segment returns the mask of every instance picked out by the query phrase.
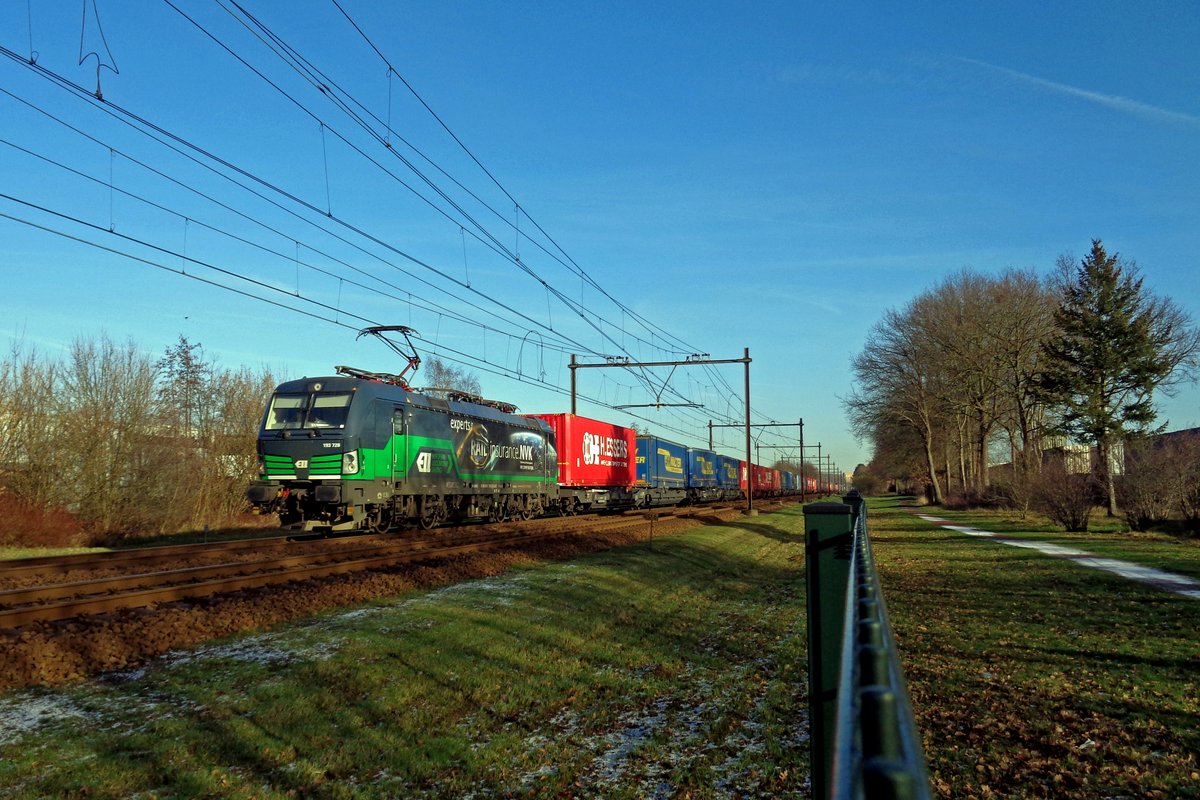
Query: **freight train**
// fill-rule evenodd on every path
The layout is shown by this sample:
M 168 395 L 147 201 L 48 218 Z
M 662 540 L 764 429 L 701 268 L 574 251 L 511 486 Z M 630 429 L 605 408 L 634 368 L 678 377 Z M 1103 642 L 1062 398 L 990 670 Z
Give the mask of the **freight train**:
M 571 413 L 517 415 L 513 406 L 450 390 L 412 390 L 400 377 L 339 366 L 339 375 L 286 381 L 270 396 L 258 436 L 260 475 L 247 489 L 247 498 L 258 513 L 277 513 L 283 527 L 315 531 L 429 529 L 447 521 L 525 519 L 547 513 L 572 514 L 587 510 L 634 508 L 740 498 L 749 490 L 762 497 L 799 493 L 801 477 L 686 446 Z M 807 492 L 817 492 L 816 481 L 808 477 Z

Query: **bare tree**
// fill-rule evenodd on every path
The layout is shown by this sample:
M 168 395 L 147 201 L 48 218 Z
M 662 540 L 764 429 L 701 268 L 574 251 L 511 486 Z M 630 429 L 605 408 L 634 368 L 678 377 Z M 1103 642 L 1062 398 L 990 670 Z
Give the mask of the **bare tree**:
M 213 380 L 213 365 L 205 361 L 202 345 L 198 342 L 192 343 L 181 333 L 176 344 L 167 348 L 162 359 L 156 363 L 157 377 L 157 400 L 163 423 L 177 435 L 187 438 L 196 438 L 201 428 L 210 423 L 213 410 L 211 400 L 211 387 Z
M 1088 530 L 1091 513 L 1096 504 L 1097 482 L 1091 474 L 1077 474 L 1069 472 L 1063 459 L 1056 456 L 1048 460 L 1043 469 L 1035 491 L 1034 500 L 1039 509 L 1054 521 L 1070 532 L 1084 532 Z
M 1005 428 L 1015 472 L 1035 476 L 1040 470 L 1047 414 L 1045 404 L 1038 390 L 1046 364 L 1042 354 L 1043 345 L 1054 333 L 1054 318 L 1055 296 L 1047 284 L 1031 272 L 1009 271 L 992 288 L 994 301 L 1001 310 L 996 328 L 995 342 L 1003 364 L 1000 387 L 1004 412 L 999 423 Z
M 8 357 L 0 363 L 0 474 L 3 485 L 35 507 L 48 509 L 61 499 L 63 461 L 58 446 L 57 397 L 53 389 L 57 381 L 58 366 L 43 358 L 35 349 L 19 342 L 13 346 Z
M 895 483 L 897 493 L 911 492 L 931 499 L 932 487 L 927 474 L 920 438 L 911 427 L 894 425 L 877 430 L 872 440 L 873 456 L 869 469 L 886 484 Z
M 1183 516 L 1185 523 L 1194 518 L 1195 498 L 1200 497 L 1200 436 L 1181 433 L 1162 436 L 1136 437 L 1128 441 L 1125 448 L 1125 473 L 1116 484 L 1118 501 L 1125 514 L 1131 529 L 1140 531 L 1164 522 L 1179 514 Z
M 427 387 L 439 389 L 450 389 L 477 396 L 482 394 L 482 389 L 480 381 L 477 375 L 464 368 L 456 367 L 430 355 L 421 361 L 422 377 L 422 383 Z
M 127 531 L 142 527 L 149 513 L 143 496 L 145 482 L 152 479 L 159 465 L 146 458 L 145 441 L 153 426 L 154 366 L 132 341 L 120 346 L 103 334 L 96 343 L 77 338 L 72 344 L 67 363 L 55 385 L 61 398 L 57 411 L 64 465 L 63 478 L 72 495 L 68 500 L 70 509 L 94 531 Z
M 164 462 L 157 480 L 146 484 L 147 495 L 157 498 L 156 528 L 164 532 L 224 523 L 244 507 L 244 488 L 257 472 L 256 437 L 265 402 L 276 383 L 269 371 L 223 370 L 206 358 L 201 345 L 181 336 L 158 363 L 156 405 L 159 422 L 154 436 L 146 445 Z
M 932 385 L 939 393 L 941 402 L 967 421 L 966 433 L 972 449 L 972 488 L 977 495 L 982 495 L 987 485 L 987 445 L 1001 415 L 998 388 L 1001 379 L 1002 365 L 995 348 L 994 335 L 999 315 L 990 295 L 991 280 L 969 271 L 962 271 L 920 297 L 917 303 L 917 323 L 925 340 L 936 370 L 943 379 Z
M 915 433 L 924 455 L 924 471 L 935 504 L 944 501 L 935 463 L 935 428 L 942 418 L 942 407 L 935 387 L 940 379 L 934 371 L 935 354 L 920 322 L 921 304 L 915 301 L 903 313 L 888 309 L 881 321 L 872 328 L 863 351 L 852 363 L 856 384 L 844 402 L 855 435 L 860 439 L 874 439 L 880 430 L 896 425 L 905 426 Z

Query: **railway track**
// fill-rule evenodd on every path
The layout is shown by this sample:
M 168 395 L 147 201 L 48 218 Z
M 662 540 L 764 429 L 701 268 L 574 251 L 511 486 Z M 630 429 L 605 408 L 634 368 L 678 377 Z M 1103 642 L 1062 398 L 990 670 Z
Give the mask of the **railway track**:
M 709 506 L 702 510 L 679 508 L 629 512 L 605 517 L 549 518 L 522 523 L 495 524 L 454 529 L 453 538 L 436 534 L 419 539 L 372 535 L 294 542 L 287 537 L 166 547 L 0 563 L 0 585 L 26 584 L 0 590 L 0 629 L 18 629 L 38 622 L 51 622 L 216 595 L 367 570 L 384 569 L 409 563 L 501 549 L 538 542 L 581 531 L 608 531 L 645 525 L 649 521 L 716 512 Z M 75 580 L 56 580 L 71 575 L 89 575 Z M 298 545 L 306 546 L 306 552 L 295 552 Z
M 363 536 L 298 542 L 263 549 L 256 558 L 251 544 L 240 543 L 231 550 L 206 546 L 218 554 L 211 562 L 190 547 L 175 551 L 177 559 L 120 561 L 116 555 L 102 557 L 98 566 L 86 567 L 82 556 L 41 561 L 42 573 L 34 562 L 0 562 L 0 588 L 6 571 L 19 566 L 23 591 L 54 584 L 85 584 L 57 591 L 61 597 L 27 595 L 21 604 L 13 594 L 0 610 L 10 612 L 0 624 L 0 688 L 71 683 L 101 672 L 128 669 L 164 653 L 242 631 L 257 629 L 320 612 L 495 574 L 530 559 L 556 559 L 678 532 L 697 524 L 730 524 L 740 518 L 739 507 L 706 506 L 630 512 L 622 515 L 545 518 L 517 524 L 467 526 L 427 532 L 416 538 Z M 249 589 L 254 578 L 246 562 L 282 560 L 325 548 L 327 563 L 280 565 L 257 580 L 258 589 Z M 155 572 L 175 572 L 191 568 L 191 578 L 177 577 L 176 585 L 149 585 Z M 117 577 L 135 579 L 128 588 L 100 587 L 96 582 Z M 363 552 L 390 543 L 397 549 L 393 553 Z M 490 543 L 476 542 L 473 550 L 465 536 L 491 537 Z M 228 569 L 203 578 L 200 568 Z M 438 557 L 474 551 L 455 559 Z M 386 569 L 385 558 L 400 566 Z M 323 571 L 328 577 L 306 581 Z M 758 506 L 770 511 L 772 502 Z

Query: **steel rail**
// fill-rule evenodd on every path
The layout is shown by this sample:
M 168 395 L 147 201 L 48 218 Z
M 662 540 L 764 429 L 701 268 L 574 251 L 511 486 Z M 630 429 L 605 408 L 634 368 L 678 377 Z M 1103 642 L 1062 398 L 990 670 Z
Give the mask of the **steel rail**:
M 26 558 L 7 560 L 0 560 L 0 577 L 30 572 L 59 573 L 133 563 L 140 561 L 166 560 L 195 553 L 204 554 L 215 552 L 290 546 L 289 536 L 281 536 L 258 539 L 241 539 L 218 542 L 204 542 L 113 550 L 100 552 Z
M 504 532 L 498 537 L 494 528 L 464 541 L 461 537 L 449 545 L 435 539 L 399 540 L 380 546 L 360 549 L 359 554 L 404 548 L 404 552 L 374 555 L 346 560 L 344 556 L 355 555 L 356 551 L 336 553 L 331 551 L 273 559 L 228 563 L 161 572 L 10 590 L 0 593 L 0 628 L 16 628 L 36 622 L 49 622 L 235 591 L 476 552 L 485 552 L 513 545 L 536 543 L 579 532 L 577 527 L 565 526 L 541 532 Z M 620 515 L 609 522 L 589 525 L 587 530 L 633 527 L 646 523 L 639 515 Z M 164 585 L 146 587 L 151 581 L 163 581 Z M 40 600 L 58 601 L 30 606 Z M 78 596 L 92 589 L 91 596 Z M 256 573 L 251 575 L 238 574 L 252 570 Z
M 566 535 L 565 531 L 531 536 L 527 534 L 510 535 L 485 541 L 463 543 L 432 549 L 422 549 L 352 560 L 290 567 L 284 570 L 239 577 L 220 577 L 209 580 L 149 588 L 34 606 L 29 606 L 0 610 L 0 628 L 15 628 L 35 622 L 50 622 L 187 599 L 192 599 L 236 591 L 392 566 L 418 561 L 493 550 L 516 544 L 527 544 Z

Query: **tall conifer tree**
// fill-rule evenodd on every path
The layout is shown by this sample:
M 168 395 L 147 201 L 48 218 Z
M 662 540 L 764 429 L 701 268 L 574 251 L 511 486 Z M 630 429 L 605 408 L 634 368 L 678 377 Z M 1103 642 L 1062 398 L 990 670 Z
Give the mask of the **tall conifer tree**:
M 1093 240 L 1091 250 L 1071 275 L 1070 261 L 1061 261 L 1061 301 L 1054 315 L 1058 330 L 1043 347 L 1048 362 L 1041 384 L 1047 400 L 1061 409 L 1061 432 L 1097 448 L 1097 476 L 1106 488 L 1109 515 L 1117 513 L 1111 458 L 1114 446 L 1134 434 L 1149 432 L 1158 414 L 1152 401 L 1155 389 L 1168 388 L 1194 367 L 1200 339 L 1185 313 L 1168 300 L 1156 298 L 1144 291 L 1136 266 L 1107 253 L 1100 240 Z

